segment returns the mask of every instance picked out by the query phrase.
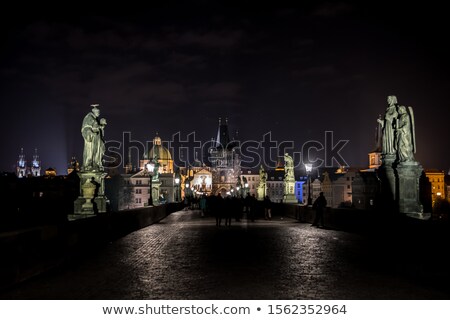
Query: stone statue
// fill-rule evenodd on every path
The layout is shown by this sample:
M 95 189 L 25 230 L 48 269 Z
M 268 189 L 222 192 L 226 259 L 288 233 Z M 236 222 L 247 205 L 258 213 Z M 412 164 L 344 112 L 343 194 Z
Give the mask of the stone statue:
M 264 169 L 262 165 L 261 166 L 259 172 L 260 181 L 257 187 L 257 194 L 258 200 L 263 200 L 266 195 L 266 189 L 267 173 Z
M 102 169 L 101 159 L 104 152 L 103 129 L 106 124 L 106 120 L 103 121 L 103 128 L 99 121 L 100 110 L 97 108 L 99 104 L 93 104 L 92 109 L 84 118 L 82 123 L 81 132 L 84 139 L 83 164 L 83 171 L 101 171 Z
M 285 170 L 285 180 L 295 180 L 294 171 L 294 165 L 293 158 L 287 153 L 286 152 L 284 156 Z
M 396 133 L 396 137 L 398 156 L 398 162 L 414 161 L 415 146 L 414 135 L 414 124 L 412 108 L 409 106 L 409 113 L 405 106 L 399 106 L 398 110 L 399 116 L 397 129 Z
M 158 181 L 159 177 L 159 170 L 160 164 L 158 160 L 158 155 L 157 157 L 156 153 L 152 161 L 154 163 L 154 167 L 152 176 L 152 180 L 157 181 Z
M 103 171 L 103 157 L 105 153 L 105 146 L 104 133 L 104 129 L 107 124 L 106 120 L 105 118 L 101 118 L 99 122 L 99 138 L 96 153 L 95 152 L 94 166 L 100 170 L 101 171 Z
M 260 183 L 265 185 L 266 183 L 267 178 L 267 174 L 264 169 L 262 165 L 261 166 L 259 172 L 260 179 Z
M 385 113 L 384 119 L 378 119 L 378 121 L 382 127 L 382 155 L 395 155 L 396 151 L 396 147 L 394 142 L 396 126 L 397 126 L 396 120 L 398 115 L 397 110 L 397 97 L 392 95 L 387 97 L 388 106 Z

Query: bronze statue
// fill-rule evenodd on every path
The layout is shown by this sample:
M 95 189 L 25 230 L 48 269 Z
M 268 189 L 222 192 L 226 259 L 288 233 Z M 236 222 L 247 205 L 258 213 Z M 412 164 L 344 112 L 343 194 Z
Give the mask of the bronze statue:
M 97 107 L 100 105 L 96 104 L 92 104 L 92 110 L 84 118 L 82 123 L 81 132 L 84 139 L 83 164 L 82 169 L 85 171 L 103 171 L 102 159 L 105 152 L 104 129 L 106 125 L 106 118 L 99 119 L 100 111 Z
M 379 119 L 378 120 L 382 127 L 382 134 L 383 132 L 382 141 L 382 155 L 394 155 L 396 152 L 396 146 L 394 142 L 395 136 L 395 132 L 397 124 L 397 118 L 398 114 L 396 105 L 397 105 L 397 97 L 392 95 L 387 97 L 388 106 L 386 110 L 385 115 L 383 120 Z
M 401 162 L 410 161 L 414 161 L 415 146 L 414 135 L 414 125 L 412 109 L 413 108 L 409 107 L 409 113 L 405 106 L 400 106 L 398 110 L 399 116 L 396 137 L 398 156 L 398 161 Z

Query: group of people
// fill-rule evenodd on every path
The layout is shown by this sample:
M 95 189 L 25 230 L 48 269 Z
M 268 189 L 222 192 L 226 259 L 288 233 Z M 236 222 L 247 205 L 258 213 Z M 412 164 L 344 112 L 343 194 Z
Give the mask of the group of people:
M 217 226 L 221 226 L 223 219 L 225 222 L 225 226 L 231 226 L 231 222 L 233 218 L 236 222 L 240 222 L 244 215 L 245 215 L 248 220 L 254 222 L 261 210 L 261 206 L 259 205 L 255 195 L 251 195 L 247 193 L 246 197 L 233 197 L 229 196 L 223 197 L 220 193 L 217 195 L 212 195 L 208 196 L 204 195 L 198 199 L 196 198 L 185 198 L 186 205 L 192 208 L 198 208 L 202 218 L 208 213 L 215 217 Z M 267 221 L 272 219 L 272 202 L 268 196 L 266 196 L 262 203 L 264 211 L 264 217 Z

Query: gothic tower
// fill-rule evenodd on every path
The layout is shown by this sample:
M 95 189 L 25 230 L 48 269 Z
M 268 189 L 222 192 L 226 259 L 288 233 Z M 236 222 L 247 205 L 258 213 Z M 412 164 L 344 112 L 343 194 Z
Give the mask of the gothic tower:
M 33 159 L 31 167 L 31 173 L 33 177 L 37 177 L 41 175 L 41 161 L 39 160 L 39 156 L 37 152 L 37 147 L 35 150 L 35 154 L 33 155 Z
M 235 187 L 237 182 L 237 178 L 240 173 L 240 158 L 238 145 L 230 139 L 228 128 L 228 119 L 223 123 L 219 117 L 219 124 L 215 146 L 210 149 L 210 153 L 212 166 L 212 177 L 213 183 L 212 188 L 212 192 L 216 194 L 220 193 L 225 194 Z
M 16 173 L 17 177 L 21 178 L 26 177 L 27 173 L 27 168 L 25 156 L 23 150 L 23 148 L 21 148 L 21 151 L 19 155 L 19 158 L 16 165 Z

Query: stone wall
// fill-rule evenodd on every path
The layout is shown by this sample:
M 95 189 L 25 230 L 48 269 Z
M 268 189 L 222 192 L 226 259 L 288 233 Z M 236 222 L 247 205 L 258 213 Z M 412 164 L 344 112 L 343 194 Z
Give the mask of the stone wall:
M 183 204 L 171 203 L 166 205 L 100 214 L 91 218 L 81 219 L 57 225 L 47 225 L 0 233 L 0 254 L 2 263 L 0 265 L 0 289 L 10 286 L 47 271 L 55 267 L 73 262 L 78 257 L 134 231 L 156 223 L 171 213 L 181 209 Z

